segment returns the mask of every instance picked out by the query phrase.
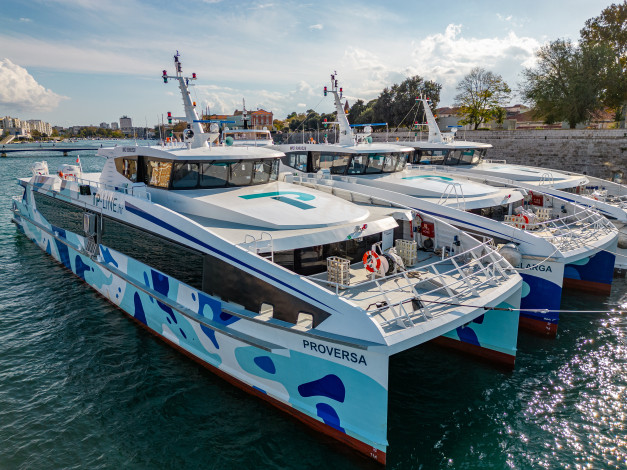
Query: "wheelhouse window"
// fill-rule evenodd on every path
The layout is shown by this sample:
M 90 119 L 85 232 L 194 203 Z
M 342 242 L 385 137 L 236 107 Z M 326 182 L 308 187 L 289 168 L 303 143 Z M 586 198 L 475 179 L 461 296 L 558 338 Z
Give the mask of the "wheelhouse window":
M 366 167 L 366 163 L 367 159 L 366 155 L 360 155 L 354 155 L 351 160 L 347 173 L 350 174 L 363 174 Z
M 137 157 L 118 157 L 115 160 L 116 171 L 134 183 L 137 182 Z
M 382 155 L 368 155 L 368 162 L 366 170 L 367 175 L 368 174 L 381 173 L 382 171 L 385 157 Z
M 288 153 L 286 156 L 286 164 L 291 167 L 303 172 L 308 172 L 307 161 L 307 152 L 303 153 Z
M 407 163 L 408 157 L 409 159 L 409 154 L 401 154 L 398 159 L 395 171 L 400 171 L 404 170 Z
M 151 160 L 146 160 L 146 164 L 145 181 L 147 185 L 164 188 L 169 188 L 173 164 L 171 161 Z
M 479 162 L 480 158 L 480 152 L 479 150 L 471 149 L 464 149 L 466 150 L 462 150 L 460 164 L 475 164 Z
M 448 152 L 447 150 L 417 150 L 414 159 L 414 163 L 425 164 L 443 164 Z
M 175 163 L 172 180 L 172 189 L 186 189 L 195 188 L 198 186 L 199 176 L 199 167 L 198 163 L 187 162 L 183 163 Z
M 386 155 L 385 158 L 383 166 L 383 172 L 389 173 L 394 172 L 397 166 L 398 159 L 399 157 L 395 155 Z
M 241 161 L 231 163 L 230 168 L 229 182 L 229 186 L 246 186 L 251 184 L 252 173 L 253 167 L 253 161 L 247 160 L 239 160 Z
M 203 188 L 212 188 L 225 187 L 228 181 L 229 167 L 229 162 L 209 162 L 200 164 L 201 171 L 200 178 L 200 186 Z
M 450 151 L 446 159 L 444 164 L 447 165 L 458 165 L 462 159 L 462 150 L 454 150 Z

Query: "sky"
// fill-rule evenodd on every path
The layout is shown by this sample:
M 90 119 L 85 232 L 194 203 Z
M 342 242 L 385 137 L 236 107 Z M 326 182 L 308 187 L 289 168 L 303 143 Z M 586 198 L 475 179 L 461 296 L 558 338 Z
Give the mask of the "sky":
M 247 110 L 264 109 L 273 112 L 275 119 L 284 119 L 291 111 L 302 112 L 312 108 L 319 113 L 333 111 L 332 96 L 324 97 L 322 90 L 335 70 L 348 103 L 376 98 L 383 89 L 414 75 L 442 84 L 440 107 L 453 105 L 458 82 L 477 65 L 500 75 L 516 91 L 523 69 L 534 65 L 534 51 L 547 42 L 563 37 L 577 41 L 586 20 L 599 15 L 612 1 L 590 0 L 531 0 L 512 2 L 485 0 L 412 1 L 272 0 L 251 1 L 225 0 L 0 0 L 0 116 L 43 120 L 63 127 L 117 122 L 123 114 L 132 118 L 134 126 L 155 126 L 169 110 L 174 115 L 182 115 L 182 102 L 175 82 L 163 83 L 161 76 L 163 68 L 173 74 L 173 55 L 179 51 L 185 76 L 195 72 L 198 77 L 190 93 L 201 109 L 209 108 L 211 113 L 230 114 L 241 107 L 244 98 Z M 514 93 L 511 104 L 522 101 Z

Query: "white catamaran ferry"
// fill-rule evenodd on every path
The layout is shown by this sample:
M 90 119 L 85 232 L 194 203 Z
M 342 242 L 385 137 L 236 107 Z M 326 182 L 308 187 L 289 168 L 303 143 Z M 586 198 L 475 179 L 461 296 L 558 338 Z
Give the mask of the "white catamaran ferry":
M 411 162 L 428 171 L 440 172 L 448 176 L 463 177 L 497 187 L 521 188 L 537 196 L 530 201 L 541 201 L 544 195 L 554 196 L 585 207 L 592 207 L 610 220 L 619 229 L 619 235 L 614 267 L 616 276 L 625 276 L 627 272 L 627 185 L 572 172 L 519 165 L 507 164 L 505 160 L 492 160 L 484 158 L 492 144 L 455 140 L 455 133 L 441 134 L 427 99 L 420 100 L 425 112 L 428 130 L 428 140 L 409 140 L 402 143 L 415 149 Z M 597 291 L 597 287 L 594 283 L 598 274 L 595 270 L 587 270 L 587 280 L 592 282 L 588 290 Z M 600 289 L 604 294 L 607 289 Z
M 324 91 L 333 95 L 339 124 L 339 142 L 333 145 L 323 144 L 276 145 L 272 147 L 284 152 L 283 167 L 291 181 L 321 189 L 325 186 L 366 193 L 377 198 L 389 200 L 442 219 L 476 236 L 493 238 L 510 262 L 517 267 L 524 281 L 520 320 L 522 327 L 551 335 L 556 334 L 563 285 L 610 292 L 618 233 L 614 226 L 596 212 L 552 196 L 545 196 L 539 204 L 527 190 L 494 187 L 461 177 L 413 168 L 404 162 L 414 154 L 414 148 L 387 143 L 373 143 L 367 128 L 364 133 L 356 134 L 350 127 L 341 102 L 341 93 L 336 76 L 331 75 L 331 88 Z M 418 244 L 422 244 L 431 232 L 423 220 L 414 222 Z
M 183 77 L 178 53 L 175 57 L 176 74 L 163 76 L 179 83 L 189 126 L 183 146 L 159 147 L 122 146 L 98 151 L 106 160 L 101 173 L 83 174 L 79 166 L 67 165 L 51 175 L 43 162 L 33 168 L 33 177 L 18 180 L 24 195 L 13 200 L 13 221 L 26 236 L 141 325 L 229 381 L 383 464 L 387 453 L 388 366 L 391 356 L 456 329 L 470 339 L 486 317 L 502 313 L 512 322 L 508 329 L 516 331 L 518 319 L 509 310 L 519 308 L 522 278 L 489 242 L 481 242 L 434 217 L 353 191 L 343 191 L 341 196 L 277 180 L 281 153 L 270 148 L 212 145 L 215 136 L 204 133 L 188 94 L 188 86 L 195 77 Z M 430 249 L 417 251 L 410 224 L 417 216 L 430 225 Z M 512 358 L 511 351 L 505 347 L 503 357 Z

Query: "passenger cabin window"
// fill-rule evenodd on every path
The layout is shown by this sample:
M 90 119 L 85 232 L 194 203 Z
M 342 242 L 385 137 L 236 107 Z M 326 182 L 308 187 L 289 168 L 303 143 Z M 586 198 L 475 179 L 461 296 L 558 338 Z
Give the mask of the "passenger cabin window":
M 404 170 L 408 160 L 409 154 L 402 154 L 398 159 L 396 167 L 396 171 L 400 171 Z
M 138 261 L 197 289 L 202 289 L 203 267 L 203 254 L 197 251 L 172 241 L 107 217 L 103 217 L 102 243 L 103 245 L 133 258 Z
M 479 159 L 478 152 L 473 149 L 464 149 L 466 150 L 462 150 L 460 164 L 472 164 L 477 163 Z
M 137 157 L 118 157 L 115 160 L 116 171 L 134 183 L 138 182 L 137 181 Z
M 385 158 L 383 168 L 383 172 L 389 173 L 395 171 L 399 157 L 391 155 L 387 155 Z
M 458 165 L 462 159 L 462 150 L 451 150 L 448 155 L 445 161 L 445 165 Z
M 37 192 L 33 192 L 36 208 L 41 214 L 51 225 L 61 229 L 83 235 L 83 218 L 84 210 L 71 204 L 52 197 L 47 196 Z

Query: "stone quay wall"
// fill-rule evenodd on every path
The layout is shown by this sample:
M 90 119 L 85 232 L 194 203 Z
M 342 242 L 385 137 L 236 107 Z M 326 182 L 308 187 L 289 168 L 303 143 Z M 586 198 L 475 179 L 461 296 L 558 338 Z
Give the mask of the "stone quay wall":
M 519 164 L 580 173 L 607 179 L 613 178 L 616 172 L 623 172 L 623 181 L 627 181 L 627 129 L 575 130 L 561 130 L 470 131 L 460 131 L 457 135 L 457 140 L 464 140 L 489 143 L 494 147 L 488 151 L 486 158 L 506 161 L 511 164 Z M 400 144 L 404 140 L 408 140 L 408 132 L 392 133 L 378 132 L 373 134 L 373 141 L 396 141 L 397 136 Z M 423 141 L 428 136 L 423 132 Z

